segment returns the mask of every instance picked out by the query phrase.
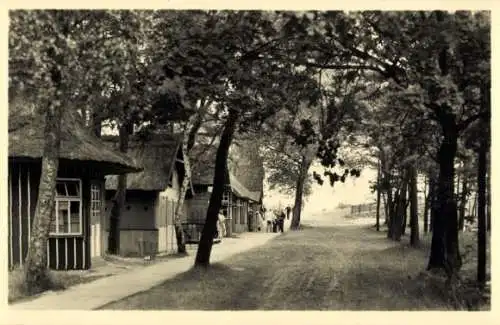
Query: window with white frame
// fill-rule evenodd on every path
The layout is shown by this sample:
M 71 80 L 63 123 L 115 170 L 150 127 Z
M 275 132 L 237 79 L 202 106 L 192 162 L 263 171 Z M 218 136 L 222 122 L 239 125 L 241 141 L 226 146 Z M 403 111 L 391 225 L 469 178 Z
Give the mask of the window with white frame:
M 101 184 L 99 183 L 92 183 L 91 186 L 91 216 L 92 220 L 100 220 L 101 214 L 101 206 L 102 202 L 101 197 Z
M 82 235 L 82 223 L 83 219 L 82 208 L 82 187 L 81 180 L 77 179 L 57 179 L 56 186 L 55 209 L 52 219 L 50 234 L 53 235 Z

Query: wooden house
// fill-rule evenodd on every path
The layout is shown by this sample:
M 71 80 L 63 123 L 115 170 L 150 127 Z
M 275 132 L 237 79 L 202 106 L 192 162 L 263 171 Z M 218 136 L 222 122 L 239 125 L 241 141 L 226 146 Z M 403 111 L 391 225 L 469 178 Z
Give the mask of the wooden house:
M 135 139 L 129 146 L 128 154 L 144 167 L 143 172 L 127 175 L 127 183 L 126 202 L 120 218 L 120 256 L 142 256 L 176 252 L 177 246 L 174 223 L 174 215 L 181 185 L 185 175 L 181 138 L 166 134 L 159 134 L 146 141 Z M 108 214 L 111 210 L 112 200 L 115 194 L 118 176 L 107 176 L 106 181 L 106 210 Z M 186 216 L 186 203 L 181 209 L 182 216 Z M 186 194 L 187 198 L 192 197 L 192 188 Z M 111 137 L 105 138 L 111 143 L 115 142 Z
M 139 171 L 140 167 L 130 158 L 106 147 L 101 140 L 91 134 L 84 125 L 81 117 L 71 110 L 65 110 L 61 127 L 61 137 L 60 158 L 56 188 L 55 207 L 49 239 L 47 243 L 48 256 L 48 266 L 53 269 L 61 270 L 74 269 L 87 269 L 91 267 L 91 258 L 105 254 L 107 238 L 103 234 L 101 225 L 104 221 L 103 197 L 104 193 L 104 176 L 110 174 L 120 174 Z M 33 114 L 9 116 L 8 206 L 8 254 L 9 268 L 18 265 L 22 266 L 27 253 L 37 200 L 41 169 L 41 162 L 44 144 L 43 126 L 43 118 Z
M 239 233 L 247 231 L 256 231 L 255 211 L 261 208 L 262 200 L 263 176 L 263 170 L 245 169 L 239 169 L 245 164 L 236 162 L 243 156 L 236 154 L 236 150 L 231 150 L 226 169 L 226 176 L 225 189 L 222 201 L 222 210 L 226 217 L 226 235 L 230 236 L 234 233 Z M 194 167 L 192 173 L 192 180 L 195 196 L 188 201 L 189 217 L 189 223 L 203 226 L 213 186 L 213 181 L 215 166 L 215 159 L 216 147 L 212 147 L 203 145 L 200 145 L 194 148 L 194 156 L 200 155 L 203 158 Z M 259 174 L 251 189 L 248 188 L 247 181 L 251 178 L 250 174 L 255 173 Z M 255 155 L 254 157 L 248 159 L 256 159 Z M 260 179 L 260 186 L 257 180 Z M 235 176 L 239 173 L 239 177 Z

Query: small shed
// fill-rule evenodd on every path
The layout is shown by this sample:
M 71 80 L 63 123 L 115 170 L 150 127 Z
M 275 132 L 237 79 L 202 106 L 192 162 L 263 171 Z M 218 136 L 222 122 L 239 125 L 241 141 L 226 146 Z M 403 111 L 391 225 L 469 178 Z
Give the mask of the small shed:
M 120 255 L 127 256 L 141 256 L 165 253 L 175 253 L 177 249 L 177 242 L 175 234 L 174 217 L 175 211 L 179 197 L 180 188 L 186 173 L 180 137 L 172 134 L 156 134 L 146 140 L 133 139 L 129 146 L 128 154 L 144 167 L 143 172 L 127 175 L 127 187 L 125 207 L 121 214 L 120 225 Z M 106 177 L 106 205 L 107 215 L 111 210 L 112 200 L 116 192 L 118 177 L 113 175 Z M 118 138 L 106 137 L 106 141 L 112 145 L 117 145 Z M 184 219 L 186 219 L 186 202 L 180 209 Z M 193 196 L 191 187 L 186 194 L 187 199 Z
M 110 174 L 120 174 L 141 171 L 140 167 L 134 160 L 107 147 L 84 126 L 82 118 L 72 108 L 64 112 L 61 127 L 61 137 L 60 158 L 56 188 L 55 207 L 48 243 L 48 267 L 56 270 L 87 269 L 91 267 L 91 258 L 105 254 L 107 241 L 101 226 L 104 222 L 104 176 Z M 44 143 L 44 122 L 43 117 L 33 114 L 9 116 L 8 204 L 8 263 L 11 268 L 15 265 L 22 265 L 27 254 L 33 220 L 37 201 L 41 170 L 41 165 Z

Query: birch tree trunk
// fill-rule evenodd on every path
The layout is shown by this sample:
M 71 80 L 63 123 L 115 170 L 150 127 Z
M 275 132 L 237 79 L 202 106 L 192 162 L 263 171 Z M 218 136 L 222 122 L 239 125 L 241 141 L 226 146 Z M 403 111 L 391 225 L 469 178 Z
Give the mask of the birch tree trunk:
M 45 119 L 44 136 L 45 140 L 43 152 L 40 181 L 36 208 L 31 231 L 29 246 L 24 269 L 25 283 L 26 289 L 28 294 L 35 294 L 50 289 L 51 284 L 47 268 L 47 241 L 49 236 L 52 217 L 55 207 L 55 195 L 56 181 L 59 164 L 59 158 L 61 131 L 62 109 L 61 105 L 56 103 L 51 103 L 48 108 L 45 114 Z
M 196 136 L 203 122 L 204 115 L 211 102 L 204 99 L 198 110 L 197 114 L 189 119 L 183 136 L 181 149 L 183 153 L 185 170 L 185 174 L 180 190 L 175 211 L 174 225 L 177 242 L 177 250 L 179 254 L 187 254 L 185 240 L 185 236 L 182 225 L 181 215 L 180 213 L 185 200 L 185 197 L 191 183 L 192 173 L 191 175 L 192 168 L 190 156 L 191 150 L 195 144 Z
M 304 185 L 306 180 L 308 176 L 308 171 L 316 154 L 317 146 L 311 146 L 306 149 L 302 156 L 300 167 L 299 175 L 296 182 L 296 187 L 294 204 L 292 218 L 290 228 L 292 230 L 298 230 L 300 226 L 301 212 L 302 208 L 303 196 Z
M 185 170 L 185 174 L 180 188 L 175 211 L 175 217 L 174 221 L 175 231 L 177 242 L 177 250 L 179 254 L 186 254 L 185 236 L 182 225 L 181 214 L 181 210 L 184 203 L 185 197 L 188 189 L 190 185 L 191 177 L 191 167 L 189 155 L 188 150 L 188 136 L 184 136 L 183 139 L 181 149 L 183 153 L 183 157 Z

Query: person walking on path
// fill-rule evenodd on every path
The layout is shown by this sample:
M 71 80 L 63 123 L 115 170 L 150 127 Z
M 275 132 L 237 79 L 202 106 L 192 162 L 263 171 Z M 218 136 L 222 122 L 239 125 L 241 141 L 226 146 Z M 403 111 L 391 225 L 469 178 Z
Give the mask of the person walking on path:
M 273 223 L 272 212 L 270 211 L 266 211 L 264 212 L 265 218 L 266 228 L 266 232 L 272 232 L 273 230 Z
M 263 229 L 263 225 L 265 220 L 264 216 L 262 215 L 260 211 L 256 211 L 255 214 L 255 218 L 257 225 L 257 231 L 259 232 Z
M 219 211 L 218 218 L 217 228 L 218 232 L 218 237 L 221 241 L 222 239 L 222 238 L 226 236 L 225 221 L 225 215 Z
M 286 209 L 286 219 L 288 220 L 290 219 L 290 215 L 291 211 L 292 210 L 290 206 L 287 206 Z
M 277 223 L 278 229 L 282 234 L 284 231 L 284 221 L 286 217 L 285 211 L 282 210 L 279 214 L 277 219 Z

